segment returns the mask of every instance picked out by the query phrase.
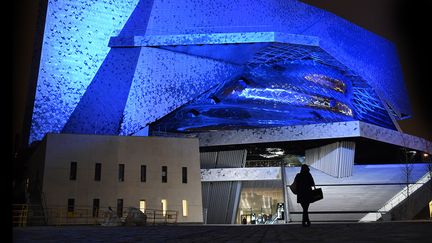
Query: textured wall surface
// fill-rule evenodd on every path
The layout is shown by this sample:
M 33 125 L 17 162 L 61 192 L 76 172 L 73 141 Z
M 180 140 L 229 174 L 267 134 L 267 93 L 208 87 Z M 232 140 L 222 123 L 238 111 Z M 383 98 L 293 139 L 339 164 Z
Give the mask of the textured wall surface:
M 188 44 L 201 40 L 212 44 L 245 42 L 245 35 L 262 42 L 256 34 L 244 34 L 230 35 L 230 33 L 253 33 L 278 32 L 279 38 L 300 43 L 317 45 L 319 39 L 319 46 L 365 80 L 387 102 L 399 113 L 410 114 L 409 107 L 395 48 L 391 43 L 332 14 L 296 1 L 276 0 L 270 1 L 248 0 L 231 1 L 221 0 L 193 0 L 177 1 L 171 0 L 87 1 L 82 0 L 73 2 L 63 1 L 49 1 L 32 120 L 30 142 L 41 139 L 47 132 L 57 132 L 122 135 L 131 134 L 195 97 L 214 84 L 236 74 L 235 67 L 209 60 L 205 61 L 193 55 L 187 58 L 177 54 L 156 53 L 143 48 L 129 48 L 150 44 L 145 40 L 153 40 L 155 44 L 174 40 L 176 44 Z M 145 98 L 141 94 L 156 93 Z M 157 68 L 151 62 L 160 63 Z M 167 98 L 166 102 L 160 102 L 162 98 Z
M 281 175 L 280 168 L 274 167 L 269 167 L 263 168 L 260 167 L 256 168 L 231 168 L 209 169 L 201 169 L 201 182 L 222 181 L 246 181 L 250 180 L 254 181 L 259 180 L 276 180 L 281 179 Z
M 232 224 L 235 220 L 239 197 L 241 189 L 241 182 L 237 181 L 221 181 L 207 182 L 203 181 L 202 186 L 202 193 L 203 209 L 205 210 L 204 221 L 205 223 L 226 224 Z M 245 166 L 247 151 L 245 150 L 233 150 L 229 151 L 209 152 L 200 153 L 201 168 L 239 168 Z
M 404 147 L 426 152 L 430 154 L 432 151 L 432 142 L 419 137 L 414 136 L 407 134 L 395 131 L 388 129 L 384 129 L 378 126 L 371 124 L 360 122 L 360 135 L 363 137 L 398 145 Z
M 355 142 L 345 141 L 338 142 L 326 145 L 311 149 L 307 149 L 305 152 L 305 163 L 321 171 L 330 175 L 338 178 L 351 176 L 354 164 L 355 146 Z
M 291 126 L 273 128 L 253 129 L 245 129 L 204 133 L 197 134 L 200 140 L 200 147 L 210 146 L 236 144 L 263 143 L 269 142 L 288 141 L 334 138 L 351 137 L 357 137 L 360 135 L 359 128 L 359 121 L 354 121 L 352 122 L 327 123 L 307 125 Z
M 183 54 L 155 48 L 143 47 L 141 50 L 126 105 L 124 109 L 124 115 L 120 134 L 125 135 L 131 134 L 146 126 L 147 124 L 156 120 L 196 97 L 221 81 L 225 80 L 239 72 L 241 67 L 231 64 L 221 62 L 210 59 L 195 57 Z
M 357 121 L 345 122 L 327 123 L 307 125 L 291 126 L 273 128 L 253 129 L 244 129 L 203 133 L 196 134 L 200 140 L 200 147 L 235 144 L 247 144 L 286 141 L 311 140 L 314 139 L 340 138 L 349 137 L 363 137 L 408 148 L 414 149 L 430 153 L 432 152 L 432 143 L 424 139 L 366 123 Z
M 110 1 L 106 0 L 96 1 L 81 0 L 75 1 L 57 1 L 51 0 L 48 5 L 39 70 L 32 122 L 30 141 L 41 140 L 47 132 L 60 132 L 84 94 L 89 85 L 109 52 L 108 41 L 111 36 L 116 35 L 123 26 L 137 4 L 138 0 L 120 1 Z

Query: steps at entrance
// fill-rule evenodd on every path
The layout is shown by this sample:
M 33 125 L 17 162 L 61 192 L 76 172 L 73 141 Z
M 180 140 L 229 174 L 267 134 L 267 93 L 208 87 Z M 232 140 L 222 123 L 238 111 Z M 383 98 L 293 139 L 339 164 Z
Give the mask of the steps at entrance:
M 309 207 L 310 217 L 311 221 L 358 221 L 369 213 L 375 213 L 387 203 L 392 197 L 405 188 L 407 181 L 406 168 L 406 164 L 391 164 L 387 165 L 355 165 L 353 171 L 353 176 L 344 178 L 335 178 L 311 167 L 311 173 L 317 186 L 323 189 L 324 199 L 314 203 Z M 292 221 L 301 221 L 301 216 L 302 208 L 296 201 L 296 197 L 292 192 L 288 190 L 288 202 L 289 216 Z M 428 172 L 426 164 L 410 164 L 411 172 L 409 175 L 409 183 L 414 183 Z M 299 171 L 299 168 L 291 167 L 287 167 L 286 172 L 289 185 Z M 376 218 L 371 220 L 376 220 L 380 219 L 381 213 Z

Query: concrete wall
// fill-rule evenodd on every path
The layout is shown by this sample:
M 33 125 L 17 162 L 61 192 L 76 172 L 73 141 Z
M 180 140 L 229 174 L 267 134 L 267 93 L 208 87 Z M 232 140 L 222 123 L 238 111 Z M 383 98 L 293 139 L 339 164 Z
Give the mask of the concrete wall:
M 123 199 L 123 207 L 125 213 L 128 207 L 139 207 L 140 200 L 145 200 L 147 209 L 162 209 L 161 200 L 166 199 L 168 203 L 168 210 L 178 210 L 178 222 L 203 222 L 202 209 L 200 171 L 199 148 L 197 139 L 107 136 L 91 135 L 47 134 L 47 141 L 43 189 L 48 207 L 67 207 L 68 198 L 75 198 L 75 207 L 92 207 L 93 199 L 100 198 L 100 209 L 110 206 L 115 210 L 117 199 Z M 69 180 L 71 161 L 77 161 L 77 180 Z M 94 181 L 95 169 L 95 163 L 102 163 L 101 181 Z M 140 165 L 146 165 L 147 171 L 147 182 L 140 182 Z M 125 164 L 124 181 L 119 183 L 118 176 L 118 164 Z M 162 166 L 168 166 L 168 178 L 167 183 L 162 183 Z M 188 216 L 182 216 L 182 200 L 188 200 Z M 182 167 L 187 167 L 187 183 L 182 183 Z

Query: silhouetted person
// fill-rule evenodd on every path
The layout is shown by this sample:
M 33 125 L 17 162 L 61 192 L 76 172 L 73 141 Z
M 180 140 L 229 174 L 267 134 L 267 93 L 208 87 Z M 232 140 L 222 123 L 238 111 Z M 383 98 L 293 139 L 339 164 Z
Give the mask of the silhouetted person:
M 300 173 L 296 174 L 295 180 L 297 184 L 297 203 L 300 203 L 303 209 L 302 220 L 302 226 L 307 227 L 309 227 L 311 223 L 310 222 L 308 214 L 308 209 L 311 202 L 312 196 L 312 187 L 316 187 L 312 176 L 309 171 L 310 171 L 308 165 L 304 164 L 301 167 Z

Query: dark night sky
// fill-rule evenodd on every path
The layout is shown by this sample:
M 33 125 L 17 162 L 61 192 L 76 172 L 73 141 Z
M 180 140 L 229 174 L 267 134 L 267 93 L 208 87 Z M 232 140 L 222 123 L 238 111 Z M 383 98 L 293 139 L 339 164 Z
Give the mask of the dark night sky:
M 432 80 L 428 75 L 431 61 L 426 58 L 431 56 L 431 43 L 428 43 L 427 33 L 430 29 L 431 19 L 432 1 L 384 0 L 302 0 L 304 2 L 334 13 L 350 21 L 395 43 L 398 50 L 406 84 L 413 111 L 413 118 L 400 122 L 401 129 L 406 133 L 425 138 L 432 141 L 432 119 L 427 105 L 432 93 L 424 86 Z M 21 134 L 23 129 L 27 90 L 29 89 L 29 83 L 36 26 L 38 3 L 45 0 L 23 0 L 14 2 L 13 27 L 13 122 L 13 128 L 11 133 L 12 141 L 15 142 L 15 134 Z

